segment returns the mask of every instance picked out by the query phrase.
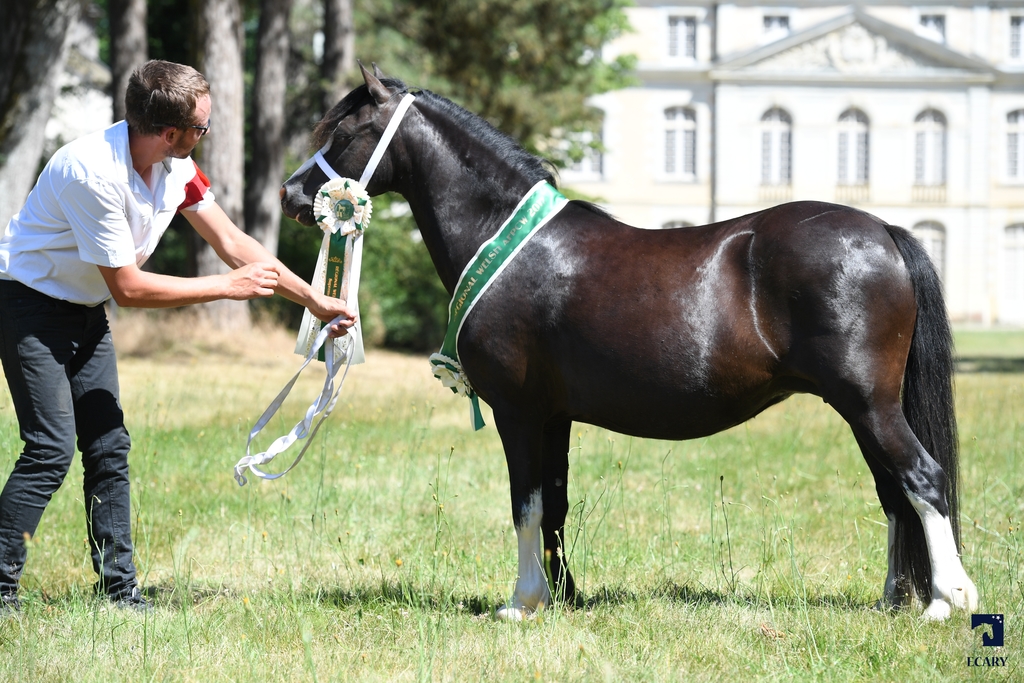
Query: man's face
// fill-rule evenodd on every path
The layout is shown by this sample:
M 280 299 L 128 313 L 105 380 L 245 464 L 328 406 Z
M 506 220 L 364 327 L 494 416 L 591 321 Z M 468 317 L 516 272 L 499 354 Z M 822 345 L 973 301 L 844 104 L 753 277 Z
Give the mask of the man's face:
M 188 158 L 204 133 L 196 128 L 186 128 L 180 131 L 180 135 L 169 151 L 169 156 L 181 159 Z M 197 122 L 196 125 L 209 126 L 212 107 L 212 103 L 209 95 L 204 95 L 197 100 L 193 120 Z

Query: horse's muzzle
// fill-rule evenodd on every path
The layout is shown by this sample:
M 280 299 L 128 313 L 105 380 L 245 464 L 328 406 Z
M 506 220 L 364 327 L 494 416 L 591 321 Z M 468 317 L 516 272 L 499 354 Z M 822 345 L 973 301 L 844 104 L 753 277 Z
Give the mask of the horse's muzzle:
M 279 194 L 281 203 L 281 208 L 284 215 L 306 226 L 312 226 L 315 222 L 313 217 L 312 204 L 311 198 L 306 196 L 300 191 L 288 187 L 287 182 L 281 189 Z

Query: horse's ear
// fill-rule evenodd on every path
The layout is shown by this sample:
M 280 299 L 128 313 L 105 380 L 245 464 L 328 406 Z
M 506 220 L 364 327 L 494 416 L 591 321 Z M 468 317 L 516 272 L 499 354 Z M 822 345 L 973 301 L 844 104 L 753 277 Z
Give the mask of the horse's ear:
M 375 62 L 372 63 L 374 75 L 379 79 L 387 78 L 386 76 L 378 66 Z
M 376 75 L 370 73 L 360 61 L 359 65 L 366 85 L 372 97 L 378 105 L 382 105 L 391 98 L 391 94 Z

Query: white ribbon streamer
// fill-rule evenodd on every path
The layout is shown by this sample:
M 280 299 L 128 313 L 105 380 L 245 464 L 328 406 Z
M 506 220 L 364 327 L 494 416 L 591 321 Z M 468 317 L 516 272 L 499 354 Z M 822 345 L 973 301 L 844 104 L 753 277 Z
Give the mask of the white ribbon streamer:
M 327 339 L 331 326 L 343 320 L 343 316 L 339 316 L 320 331 L 303 364 L 257 421 L 250 433 L 248 438 L 245 456 L 239 460 L 234 469 L 234 477 L 241 487 L 248 482 L 243 473 L 247 467 L 258 477 L 269 480 L 277 479 L 285 475 L 301 461 L 312 440 L 308 441 L 290 466 L 282 472 L 274 474 L 261 471 L 259 467 L 286 450 L 297 441 L 314 436 L 324 421 L 330 414 L 337 401 L 352 363 L 354 344 L 350 342 L 347 346 L 345 370 L 338 388 L 334 390 L 334 380 L 340 368 L 340 363 L 335 358 L 335 344 L 328 344 L 325 348 L 325 361 L 327 376 L 322 393 L 307 410 L 303 419 L 293 427 L 289 433 L 276 439 L 265 452 L 250 454 L 251 443 L 279 410 L 302 372 L 316 356 Z M 313 426 L 313 421 L 319 414 L 320 418 Z
M 360 327 L 357 323 L 350 328 L 346 337 L 339 338 L 325 345 L 326 380 L 321 394 L 309 407 L 304 418 L 287 434 L 275 440 L 264 453 L 250 454 L 252 441 L 278 411 L 300 375 L 325 344 L 330 327 L 343 319 L 339 316 L 322 328 L 308 349 L 300 348 L 306 338 L 301 330 L 296 352 L 306 351 L 305 360 L 300 368 L 259 419 L 250 433 L 245 454 L 234 467 L 234 477 L 241 487 L 248 482 L 243 473 L 246 468 L 262 479 L 272 480 L 284 476 L 300 462 L 312 440 L 307 441 L 293 463 L 285 470 L 276 474 L 264 472 L 258 468 L 286 450 L 297 441 L 314 436 L 334 407 L 352 363 L 363 362 L 363 347 Z M 397 107 L 360 178 L 359 184 L 365 188 L 374 173 L 405 115 L 415 98 L 412 94 L 407 93 Z M 357 233 L 352 238 L 351 263 L 347 285 L 348 303 L 358 315 L 357 297 L 362 259 L 362 237 Z M 331 180 L 341 177 L 327 162 L 322 154 L 330 148 L 330 141 L 311 158 Z M 346 369 L 338 388 L 334 391 L 334 379 L 341 366 L 335 358 L 335 352 L 344 355 Z M 308 308 L 304 313 L 302 331 L 314 322 Z M 321 249 L 321 259 L 325 258 L 325 250 Z M 313 426 L 313 421 L 318 414 L 320 418 Z M 311 165 L 309 160 L 300 169 Z M 321 270 L 318 261 L 317 274 Z M 314 277 L 313 286 L 318 286 Z M 323 281 L 318 283 L 322 290 Z M 325 245 L 329 235 L 325 235 Z

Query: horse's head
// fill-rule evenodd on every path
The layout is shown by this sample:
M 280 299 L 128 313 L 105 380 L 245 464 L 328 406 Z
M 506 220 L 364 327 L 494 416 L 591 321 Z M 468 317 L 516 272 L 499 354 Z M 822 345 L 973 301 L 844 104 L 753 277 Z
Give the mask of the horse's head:
M 402 97 L 395 97 L 407 91 L 405 86 L 400 80 L 384 78 L 374 66 L 375 73 L 370 73 L 360 64 L 365 84 L 353 90 L 323 117 L 314 130 L 312 143 L 319 148 L 324 160 L 341 176 L 358 180 Z M 329 179 L 312 157 L 298 169 L 284 184 L 281 191 L 282 210 L 285 214 L 305 225 L 314 225 L 313 199 L 317 190 Z M 386 154 L 366 189 L 372 196 L 387 191 L 391 171 Z

